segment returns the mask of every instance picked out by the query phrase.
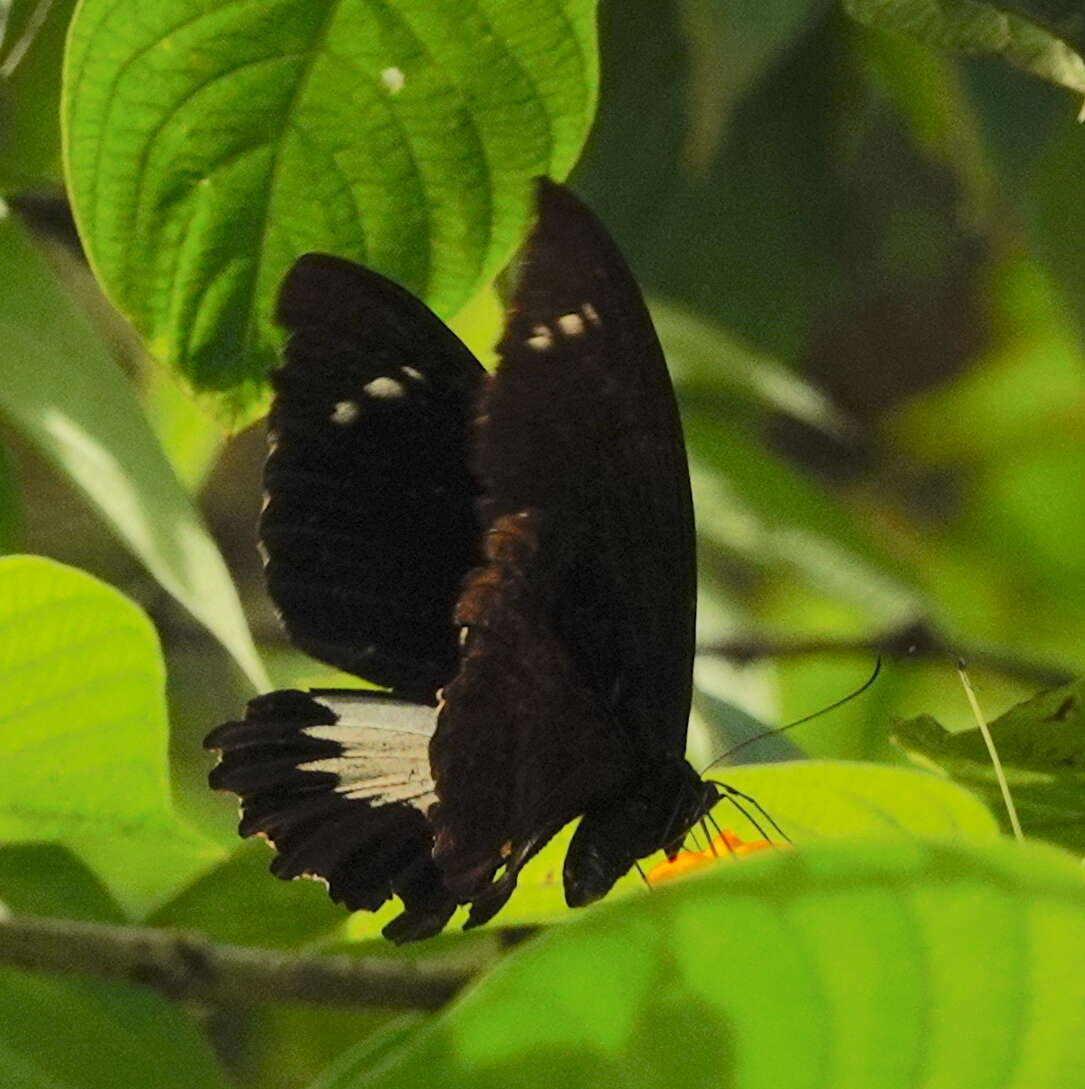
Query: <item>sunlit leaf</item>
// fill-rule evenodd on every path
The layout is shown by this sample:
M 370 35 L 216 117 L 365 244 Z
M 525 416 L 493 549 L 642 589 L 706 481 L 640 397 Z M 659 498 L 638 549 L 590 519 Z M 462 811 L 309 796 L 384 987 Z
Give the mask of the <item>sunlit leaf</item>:
M 1085 682 L 1077 681 L 1069 685 L 1043 692 L 1006 712 L 988 725 L 1026 835 L 1045 839 L 1077 851 L 1085 851 Z M 1008 820 L 987 748 L 977 728 L 953 734 L 945 730 L 932 716 L 924 715 L 897 725 L 893 738 L 918 762 L 938 769 L 984 798 L 1008 828 Z
M 857 19 L 883 29 L 908 32 L 934 47 L 999 55 L 1012 64 L 1039 77 L 1085 94 L 1085 63 L 1069 44 L 1043 28 L 1044 14 L 1052 6 L 1039 0 L 985 3 L 974 0 L 845 0 L 845 8 Z M 1085 46 L 1085 38 L 1078 18 L 1075 46 L 1079 49 Z M 1066 29 L 1073 25 L 1073 19 L 1066 17 Z
M 178 481 L 148 425 L 134 392 L 87 324 L 61 292 L 44 263 L 12 219 L 0 220 L 0 265 L 4 270 L 6 286 L 0 304 L 0 410 L 81 492 L 120 539 L 143 562 L 158 581 L 223 643 L 256 688 L 266 687 L 266 677 L 251 640 L 231 578 L 194 505 Z
M 1085 1036 L 1077 1029 L 1085 996 L 1085 879 L 1075 861 L 1045 848 L 993 843 L 980 847 L 900 843 L 811 846 L 793 851 L 765 852 L 582 917 L 534 941 L 418 1033 L 417 1044 L 393 1065 L 335 1085 L 409 1089 L 441 1083 L 442 1087 L 633 1087 L 724 1085 L 753 1089 L 904 1089 L 921 1074 L 925 1086 L 1000 1088 L 1078 1084 L 1085 1057 Z
M 173 811 L 168 782 L 167 733 L 163 667 L 155 633 L 145 615 L 118 592 L 79 571 L 36 557 L 0 558 L 0 760 L 5 770 L 0 790 L 0 838 L 9 841 L 56 840 L 68 846 L 97 872 L 120 902 L 137 911 L 161 899 L 217 858 L 219 853 L 182 823 Z
M 223 432 L 216 422 L 163 367 L 149 367 L 148 384 L 143 396 L 146 412 L 153 431 L 179 480 L 191 493 L 198 493 L 214 465 L 223 445 Z
M 492 0 L 372 0 L 350 4 L 321 0 L 239 4 L 221 0 L 174 0 L 136 7 L 105 0 L 84 0 L 73 23 L 65 69 L 64 114 L 69 187 L 90 258 L 110 296 L 146 336 L 154 353 L 182 371 L 199 390 L 226 392 L 235 411 L 250 408 L 271 361 L 270 301 L 290 261 L 310 249 L 338 253 L 375 267 L 426 299 L 441 315 L 453 315 L 507 260 L 529 221 L 534 175 L 565 176 L 580 149 L 594 110 L 597 75 L 593 0 L 542 0 L 529 6 Z
M 939 777 L 909 769 L 872 764 L 818 761 L 713 768 L 710 776 L 754 799 L 789 838 L 799 845 L 822 840 L 860 837 L 940 839 L 984 843 L 998 836 L 997 822 L 975 796 Z M 573 828 L 564 829 L 522 871 L 515 894 L 495 922 L 507 926 L 555 918 L 568 919 L 573 913 L 565 905 L 562 884 L 562 866 Z M 766 816 L 748 801 L 720 801 L 711 815 L 719 827 L 729 829 L 745 841 L 781 838 Z M 372 936 L 399 910 L 398 903 L 375 916 L 360 912 L 350 917 L 350 935 L 360 938 Z M 619 880 L 610 896 L 644 896 L 644 884 L 635 870 Z M 690 847 L 704 848 L 706 844 L 699 829 L 689 839 Z M 661 854 L 643 861 L 646 870 L 664 859 Z

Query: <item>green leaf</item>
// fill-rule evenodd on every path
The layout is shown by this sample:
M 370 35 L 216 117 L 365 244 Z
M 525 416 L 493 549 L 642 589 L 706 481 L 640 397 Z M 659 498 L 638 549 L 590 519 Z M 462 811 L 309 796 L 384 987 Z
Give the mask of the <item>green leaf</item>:
M 372 1071 L 379 1065 L 387 1063 L 392 1056 L 409 1048 L 424 1019 L 420 1014 L 407 1014 L 397 1018 L 351 1048 L 343 1055 L 313 1083 L 310 1089 L 347 1089 L 358 1084 L 359 1077 Z
M 1006 712 L 988 725 L 1025 833 L 1049 841 L 1079 852 L 1085 850 L 1085 681 L 1080 681 L 1041 693 Z M 936 768 L 983 797 L 1009 828 L 1003 803 L 985 743 L 978 728 L 952 734 L 927 714 L 899 724 L 894 731 L 894 739 L 916 762 Z
M 983 847 L 898 843 L 829 845 L 765 854 L 585 916 L 527 945 L 420 1033 L 416 1046 L 394 1066 L 336 1085 L 409 1089 L 438 1083 L 445 1089 L 509 1086 L 630 1087 L 726 1085 L 748 1089 L 902 1089 L 919 1084 L 969 1089 L 1080 1085 L 1085 1039 L 1078 1028 L 1085 995 L 1085 881 L 1076 862 L 1046 848 L 995 842 Z M 982 965 L 982 986 L 976 986 L 976 965 Z
M 156 1089 L 226 1089 L 206 1042 L 179 1006 L 146 989 L 93 980 L 0 970 L 0 1080 L 6 1089 L 144 1089 L 150 1084 Z M 122 922 L 122 913 L 88 871 L 68 853 L 53 845 L 29 844 L 0 849 L 0 899 L 11 911 Z M 0 644 L 0 660 L 7 660 L 8 647 Z
M 219 852 L 186 827 L 173 812 L 169 788 L 163 666 L 154 630 L 143 613 L 118 592 L 83 573 L 37 556 L 0 558 L 0 760 L 5 770 L 0 793 L 0 837 L 10 841 L 55 840 L 68 846 L 97 872 L 124 905 L 138 911 L 161 899 L 217 859 Z
M 234 411 L 250 409 L 272 359 L 271 305 L 277 284 L 293 259 L 309 249 L 331 252 L 364 261 L 423 297 L 442 315 L 452 315 L 504 265 L 530 219 L 533 176 L 565 176 L 580 149 L 593 114 L 597 77 L 593 0 L 543 0 L 527 5 L 498 0 L 276 0 L 256 5 L 217 0 L 167 0 L 137 8 L 107 0 L 83 0 L 73 22 L 66 61 L 63 111 L 70 192 L 89 256 L 109 295 L 149 340 L 153 352 L 184 373 L 198 390 L 225 392 Z
M 5 34 L 1 28 L 3 49 L 0 53 L 0 113 L 4 119 L 0 131 L 0 193 L 23 187 L 60 182 L 61 177 L 60 130 L 59 118 L 62 63 L 65 39 L 75 0 L 26 0 L 14 4 Z
M 200 406 L 172 375 L 161 366 L 148 366 L 147 383 L 143 396 L 145 410 L 154 433 L 178 478 L 190 493 L 198 494 L 214 466 L 223 446 L 224 436 L 216 421 Z
M 1044 9 L 1054 5 L 1041 1 L 982 3 L 977 0 L 845 0 L 845 8 L 857 20 L 882 29 L 907 32 L 933 47 L 999 55 L 1009 63 L 1043 79 L 1085 94 L 1085 61 L 1070 45 L 1042 27 L 1047 22 L 1054 31 L 1064 31 L 1070 27 L 1045 18 Z M 1070 41 L 1079 51 L 1085 44 L 1085 35 L 1078 16 L 1075 38 Z
M 23 503 L 19 485 L 11 460 L 4 448 L 0 445 L 0 553 L 17 551 L 23 535 Z
M 737 405 L 756 407 L 762 419 L 766 412 L 779 412 L 839 439 L 847 438 L 851 424 L 823 392 L 805 381 L 779 361 L 749 347 L 719 325 L 675 304 L 654 298 L 651 302 L 652 319 L 664 349 L 669 370 L 682 400 L 701 405 L 715 397 L 716 405 L 733 413 Z
M 422 1084 L 424 1066 L 441 1070 L 441 1085 L 596 1086 L 725 1085 L 798 1089 L 826 1085 L 872 1089 L 914 1085 L 917 1070 L 944 1086 L 1072 1084 L 1083 1046 L 1070 1026 L 1084 986 L 1069 962 L 1085 942 L 1081 878 L 1061 859 L 1012 857 L 1004 848 L 986 853 L 898 848 L 888 850 L 827 848 L 805 855 L 759 860 L 586 920 L 526 949 L 514 962 L 492 976 L 429 1031 L 406 1061 L 365 1084 L 406 1087 Z M 976 962 L 985 964 L 983 989 L 963 983 Z M 1020 994 L 1031 1000 L 1023 1013 Z
M 0 1066 L 4 1071 L 7 1089 L 75 1089 L 70 1083 L 62 1082 L 35 1064 L 31 1063 L 16 1052 L 0 1044 Z
M 57 844 L 43 843 L 11 844 L 0 849 L 0 904 L 13 913 L 62 917 L 111 923 L 124 923 L 126 915 L 94 873 L 68 850 Z
M 206 873 L 153 913 L 147 920 L 148 924 L 183 930 L 198 930 L 218 941 L 230 944 L 272 947 L 292 947 L 328 934 L 342 925 L 345 918 L 341 908 L 331 902 L 324 887 L 313 881 L 278 881 L 270 878 L 268 868 L 274 856 L 265 843 L 246 843 L 227 859 Z
M 956 840 L 983 844 L 998 836 L 998 824 L 981 802 L 968 792 L 939 777 L 909 769 L 874 764 L 812 761 L 715 768 L 710 776 L 755 799 L 791 840 L 801 844 L 827 839 L 864 837 Z M 573 830 L 571 825 L 556 836 L 523 870 L 515 894 L 496 920 L 499 926 L 510 926 L 570 917 L 562 889 L 562 864 Z M 725 799 L 714 808 L 713 817 L 719 826 L 733 830 L 746 842 L 779 837 L 753 805 L 739 799 L 740 807 Z M 399 910 L 398 901 L 375 915 L 359 912 L 350 918 L 350 934 L 358 939 L 373 936 Z M 644 883 L 634 870 L 618 881 L 611 896 L 644 896 Z M 663 859 L 662 853 L 641 863 L 646 871 Z M 721 864 L 729 867 L 734 860 L 723 856 Z
M 177 1005 L 147 989 L 97 981 L 62 978 L 0 970 L 0 1056 L 10 1051 L 19 1055 L 25 1069 L 45 1071 L 50 1080 L 25 1083 L 34 1089 L 57 1089 L 62 1086 L 90 1089 L 191 1089 L 227 1089 L 227 1085 L 208 1046 L 193 1022 Z
M 0 267 L 4 268 L 6 289 L 0 302 L 0 412 L 81 491 L 123 543 L 144 563 L 156 580 L 220 640 L 257 689 L 267 688 L 266 676 L 253 644 L 230 576 L 193 503 L 177 479 L 149 427 L 134 392 L 81 315 L 75 311 L 14 219 L 0 221 Z

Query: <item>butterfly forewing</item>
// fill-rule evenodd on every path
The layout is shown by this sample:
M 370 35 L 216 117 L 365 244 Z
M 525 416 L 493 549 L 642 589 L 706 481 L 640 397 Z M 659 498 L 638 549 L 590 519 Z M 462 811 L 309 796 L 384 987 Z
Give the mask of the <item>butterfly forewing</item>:
M 321 660 L 404 693 L 429 698 L 457 669 L 457 645 L 451 615 L 464 575 L 477 560 L 480 529 L 468 453 L 475 398 L 485 372 L 456 336 L 418 300 L 374 272 L 335 257 L 311 254 L 296 262 L 281 288 L 277 317 L 288 333 L 282 366 L 273 376 L 275 396 L 269 422 L 271 449 L 265 471 L 266 505 L 259 525 L 268 589 L 295 644 Z
M 609 234 L 592 213 L 566 189 L 543 180 L 539 192 L 539 220 L 523 260 L 506 330 L 499 347 L 502 364 L 486 403 L 475 465 L 484 481 L 489 517 L 534 507 L 546 521 L 539 559 L 554 584 L 550 606 L 558 632 L 621 728 L 637 733 L 636 745 L 683 755 L 690 702 L 696 591 L 695 542 L 688 469 L 678 410 L 663 355 L 639 288 Z

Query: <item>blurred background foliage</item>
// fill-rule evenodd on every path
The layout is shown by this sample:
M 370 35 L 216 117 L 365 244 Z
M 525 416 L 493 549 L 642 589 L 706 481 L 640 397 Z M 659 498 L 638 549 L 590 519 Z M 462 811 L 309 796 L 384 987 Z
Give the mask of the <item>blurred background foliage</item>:
M 679 390 L 694 477 L 702 580 L 700 639 L 704 646 L 806 641 L 805 653 L 699 657 L 694 750 L 709 758 L 764 724 L 784 723 L 836 701 L 871 673 L 874 640 L 897 629 L 933 633 L 939 654 L 891 657 L 874 687 L 854 702 L 797 728 L 776 752 L 904 762 L 888 740 L 892 721 L 928 712 L 957 730 L 971 721 L 953 666 L 957 652 L 974 661 L 981 698 L 990 716 L 1085 665 L 1085 353 L 1085 264 L 1080 245 L 1085 144 L 1074 93 L 990 57 L 942 53 L 907 33 L 871 25 L 861 2 L 844 7 L 824 0 L 620 0 L 599 8 L 602 81 L 598 119 L 570 182 L 607 221 L 650 297 Z M 136 397 L 97 406 L 114 420 L 136 504 L 145 487 L 176 513 L 198 507 L 225 562 L 274 685 L 329 684 L 328 671 L 287 647 L 263 589 L 254 539 L 265 443 L 261 424 L 224 438 L 209 413 L 145 355 L 138 339 L 102 298 L 82 256 L 60 186 L 59 69 L 72 0 L 43 3 L 9 3 L 0 46 L 0 193 L 12 213 L 3 229 L 32 239 L 34 253 L 15 262 L 12 238 L 0 274 L 0 327 L 25 326 L 26 290 L 59 292 L 72 317 L 57 365 L 119 366 Z M 179 808 L 208 838 L 232 847 L 234 807 L 206 790 L 202 735 L 250 695 L 243 635 L 213 639 L 150 573 L 154 547 L 119 513 L 88 502 L 57 450 L 55 433 L 29 419 L 18 402 L 18 368 L 48 368 L 55 346 L 38 345 L 41 358 L 5 352 L 0 372 L 0 548 L 52 557 L 99 575 L 148 610 L 163 640 L 168 673 L 174 794 Z M 280 1009 L 255 1013 L 249 1037 L 231 1042 L 235 1067 L 266 1087 L 294 1086 L 335 1055 L 370 1014 Z M 486 295 L 461 315 L 458 328 L 478 346 L 493 341 L 498 310 Z M 151 440 L 176 471 L 177 495 L 167 499 L 149 471 Z M 315 914 L 314 933 L 327 924 L 319 893 L 297 892 Z M 198 599 L 215 587 L 177 578 Z

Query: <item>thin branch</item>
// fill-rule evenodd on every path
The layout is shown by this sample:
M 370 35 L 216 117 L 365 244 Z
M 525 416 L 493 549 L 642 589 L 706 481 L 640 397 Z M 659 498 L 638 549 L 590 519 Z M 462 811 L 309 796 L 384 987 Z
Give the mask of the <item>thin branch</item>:
M 216 944 L 196 934 L 144 927 L 107 925 L 64 919 L 13 915 L 0 919 L 0 964 L 28 969 L 86 973 L 148 986 L 176 999 L 197 999 L 214 1005 L 276 1001 L 435 1010 L 445 1004 L 470 978 L 469 972 L 422 966 L 410 960 L 339 955 L 295 955 L 272 950 Z
M 1053 687 L 1073 681 L 1074 675 L 1059 667 L 989 649 L 950 641 L 930 624 L 922 621 L 908 624 L 863 638 L 801 637 L 750 635 L 699 647 L 697 653 L 724 657 L 741 663 L 760 659 L 804 656 L 863 655 L 899 660 L 939 660 L 955 668 L 957 661 L 963 660 L 976 669 L 1000 674 L 1043 687 Z

